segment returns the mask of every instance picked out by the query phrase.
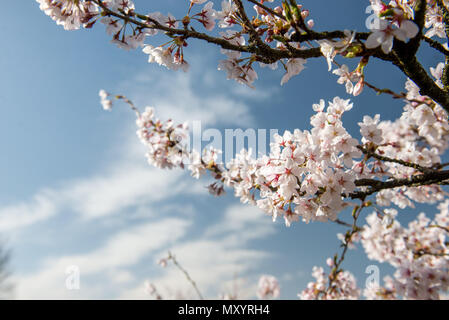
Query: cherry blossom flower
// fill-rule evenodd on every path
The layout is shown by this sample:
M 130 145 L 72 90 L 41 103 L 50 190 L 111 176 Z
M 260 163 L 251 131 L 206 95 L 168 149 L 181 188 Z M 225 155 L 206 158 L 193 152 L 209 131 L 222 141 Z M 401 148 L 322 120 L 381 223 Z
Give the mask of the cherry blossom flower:
M 399 28 L 393 28 L 393 25 L 389 21 L 383 20 L 379 20 L 379 24 L 378 29 L 374 29 L 374 30 L 369 36 L 365 43 L 365 45 L 368 49 L 372 49 L 381 46 L 383 52 L 387 54 L 392 50 L 394 37 L 401 41 L 406 41 L 410 38 L 414 38 L 417 34 L 419 30 L 418 26 L 414 22 L 409 20 L 405 20 L 401 22 Z
M 218 66 L 218 70 L 222 70 L 227 72 L 227 79 L 233 79 L 240 83 L 253 87 L 252 84 L 257 78 L 257 74 L 250 63 L 242 66 L 241 67 L 238 60 L 230 58 L 226 60 L 221 60 Z
M 425 18 L 425 28 L 426 28 L 430 29 L 425 33 L 425 36 L 431 38 L 435 36 L 439 37 L 440 38 L 446 38 L 445 28 L 444 25 L 440 8 L 436 6 L 431 7 L 433 6 L 428 5 L 428 6 Z
M 257 296 L 261 299 L 278 298 L 280 294 L 280 287 L 278 281 L 274 276 L 268 275 L 262 275 L 259 280 L 258 287 Z
M 383 139 L 382 134 L 382 129 L 380 129 L 378 125 L 379 123 L 380 115 L 376 114 L 374 118 L 372 118 L 369 116 L 364 116 L 363 118 L 363 122 L 359 122 L 360 129 L 361 127 L 360 131 L 363 137 L 366 141 L 370 141 L 376 144 L 380 144 L 381 143 Z
M 230 0 L 227 1 L 225 0 L 223 1 L 222 2 L 222 10 L 220 11 L 215 11 L 214 14 L 214 18 L 218 20 L 219 20 L 218 25 L 221 28 L 225 28 L 232 27 L 236 22 L 234 15 L 236 13 L 237 9 L 236 5 Z
M 403 297 L 407 299 L 439 299 L 438 292 L 449 290 L 449 276 L 446 271 L 449 266 L 448 251 L 446 239 L 447 234 L 444 228 L 448 227 L 449 201 L 447 200 L 438 206 L 440 213 L 436 215 L 434 222 L 421 213 L 416 220 L 409 223 L 408 228 L 402 227 L 396 219 L 387 224 L 374 213 L 367 217 L 367 224 L 361 233 L 361 242 L 370 259 L 391 264 L 396 270 L 393 278 L 389 277 L 385 279 L 385 288 L 378 286 L 364 292 L 365 296 L 370 299 L 382 297 L 388 295 L 390 299 Z M 395 217 L 398 212 L 394 211 L 391 219 Z M 440 226 L 435 228 L 434 225 Z
M 91 19 L 98 14 L 98 9 L 90 2 L 82 2 L 70 0 L 65 1 L 61 0 L 36 0 L 39 4 L 41 10 L 45 12 L 45 14 L 49 16 L 59 25 L 63 26 L 65 30 L 76 30 L 83 26 L 88 25 Z
M 287 83 L 290 79 L 292 77 L 299 74 L 305 68 L 304 65 L 306 62 L 306 60 L 301 58 L 296 58 L 294 59 L 289 59 L 285 65 L 286 69 L 286 74 L 282 77 L 281 81 L 281 85 Z
M 436 80 L 436 84 L 441 88 L 443 88 L 443 84 L 441 80 L 443 74 L 443 70 L 445 65 L 444 63 L 439 63 L 436 68 L 431 67 L 430 70 L 432 75 Z
M 348 30 L 344 30 L 345 38 L 344 38 L 337 42 L 336 41 L 324 40 L 319 41 L 321 51 L 323 55 L 326 59 L 328 64 L 328 71 L 332 71 L 332 64 L 336 55 L 340 53 L 345 51 L 353 42 L 355 38 L 355 33 Z
M 347 65 L 343 64 L 340 68 L 333 71 L 333 73 L 339 76 L 340 78 L 336 81 L 340 84 L 345 84 L 347 94 L 353 94 L 355 90 L 353 83 L 354 82 L 358 82 L 360 78 L 360 75 L 354 72 L 349 72 L 348 67 Z
M 113 19 L 110 17 L 103 17 L 105 18 L 101 19 L 101 23 L 105 24 L 106 26 L 106 30 L 107 34 L 111 35 L 115 35 L 116 34 L 122 29 L 123 25 L 117 19 Z
M 203 24 L 203 25 L 205 29 L 210 31 L 214 29 L 215 25 L 216 14 L 214 9 L 212 8 L 213 6 L 213 2 L 209 1 L 203 8 L 200 13 L 199 13 L 194 16 L 199 22 Z
M 112 108 L 112 101 L 108 99 L 109 93 L 108 93 L 104 90 L 100 90 L 99 93 L 99 95 L 101 99 L 101 104 L 104 110 L 110 111 Z
M 307 289 L 303 290 L 298 296 L 301 300 L 352 300 L 359 299 L 360 291 L 357 287 L 355 279 L 353 275 L 347 271 L 339 272 L 333 282 L 333 290 L 325 290 L 329 281 L 329 276 L 324 272 L 323 268 L 314 266 L 312 275 L 316 280 L 315 282 L 311 282 L 307 285 Z

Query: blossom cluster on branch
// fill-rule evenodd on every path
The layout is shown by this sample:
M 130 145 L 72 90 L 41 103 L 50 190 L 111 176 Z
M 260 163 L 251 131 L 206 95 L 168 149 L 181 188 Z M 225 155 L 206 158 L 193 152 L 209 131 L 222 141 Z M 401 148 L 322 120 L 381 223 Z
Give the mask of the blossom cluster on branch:
M 423 212 L 405 228 L 395 219 L 397 211 L 393 209 L 388 210 L 388 214 L 385 219 L 380 220 L 375 212 L 367 217 L 368 223 L 361 233 L 361 242 L 369 258 L 380 262 L 387 262 L 395 268 L 394 278 L 386 277 L 384 287 L 374 285 L 366 288 L 364 294 L 371 299 L 389 299 L 401 297 L 409 299 L 438 299 L 441 292 L 447 292 L 449 288 L 449 244 L 448 240 L 449 224 L 449 200 L 445 200 L 438 207 L 440 211 L 432 221 Z
M 308 58 L 326 57 L 331 71 L 336 56 L 360 60 L 358 67 L 351 72 L 343 65 L 337 73 L 340 77 L 338 83 L 345 83 L 349 93 L 359 95 L 365 86 L 364 70 L 371 57 L 391 62 L 418 84 L 423 95 L 429 96 L 445 108 L 449 109 L 449 95 L 435 84 L 419 63 L 408 57 L 415 54 L 422 39 L 447 56 L 449 52 L 445 47 L 430 37 L 445 38 L 444 23 L 445 1 L 425 0 L 402 1 L 396 0 L 386 4 L 380 0 L 369 0 L 377 17 L 370 25 L 371 33 L 344 31 L 333 31 L 317 32 L 313 30 L 316 23 L 310 16 L 309 10 L 294 0 L 277 1 L 282 4 L 270 9 L 265 1 L 247 0 L 253 7 L 255 16 L 250 17 L 242 0 L 223 0 L 220 8 L 214 8 L 213 1 L 186 1 L 188 11 L 184 17 L 179 18 L 156 11 L 145 15 L 138 12 L 132 0 L 37 0 L 42 10 L 65 29 L 92 28 L 98 21 L 106 26 L 106 32 L 113 37 L 111 42 L 124 49 L 129 50 L 143 47 L 143 52 L 149 55 L 148 61 L 175 70 L 188 70 L 189 65 L 185 57 L 185 51 L 190 39 L 198 39 L 220 46 L 226 59 L 219 61 L 218 69 L 226 72 L 227 78 L 251 86 L 257 78 L 256 63 L 276 69 L 280 63 L 286 71 L 281 80 L 281 85 L 302 71 Z M 169 40 L 160 45 L 146 43 L 147 39 L 157 34 L 165 34 Z M 227 30 L 217 35 L 213 32 L 216 28 Z M 352 82 L 358 83 L 353 89 Z

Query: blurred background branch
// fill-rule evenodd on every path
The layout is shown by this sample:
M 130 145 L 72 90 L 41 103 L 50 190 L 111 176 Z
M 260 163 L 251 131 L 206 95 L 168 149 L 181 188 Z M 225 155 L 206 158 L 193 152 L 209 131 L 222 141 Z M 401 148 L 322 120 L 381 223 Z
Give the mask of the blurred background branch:
M 12 299 L 13 295 L 13 291 L 14 287 L 11 281 L 11 275 L 9 267 L 9 263 L 11 254 L 10 250 L 6 248 L 6 245 L 2 242 L 0 242 L 0 299 Z

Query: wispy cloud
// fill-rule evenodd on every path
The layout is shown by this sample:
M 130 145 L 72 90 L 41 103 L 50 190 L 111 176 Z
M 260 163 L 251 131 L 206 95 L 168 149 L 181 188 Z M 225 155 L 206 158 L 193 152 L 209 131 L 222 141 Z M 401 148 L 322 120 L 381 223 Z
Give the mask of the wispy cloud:
M 245 87 L 233 81 L 226 80 L 225 74 L 206 68 L 200 69 L 196 68 L 188 73 L 176 72 L 169 72 L 160 68 L 153 68 L 147 71 L 141 71 L 132 79 L 122 82 L 118 89 L 131 97 L 140 106 L 150 105 L 155 107 L 157 115 L 164 119 L 170 118 L 179 121 L 187 121 L 200 120 L 207 126 L 218 126 L 227 125 L 247 127 L 256 126 L 256 121 L 253 115 L 257 112 L 257 108 L 252 108 L 253 103 L 270 97 L 277 89 L 269 88 L 262 88 L 255 90 Z M 195 65 L 204 65 L 209 63 L 208 57 L 192 56 Z
M 55 200 L 55 196 L 51 190 L 45 190 L 38 193 L 29 201 L 11 205 L 0 208 L 0 232 L 6 232 L 10 230 L 25 227 L 49 218 L 57 213 L 57 204 Z
M 0 208 L 0 231 L 5 232 L 17 230 L 51 218 L 58 214 L 70 212 L 77 213 L 82 219 L 93 219 L 121 213 L 124 209 L 142 206 L 170 198 L 174 195 L 190 195 L 198 193 L 206 193 L 195 180 L 187 180 L 182 171 L 165 171 L 154 168 L 139 166 L 129 166 L 125 164 L 115 166 L 110 170 L 100 174 L 75 181 L 66 182 L 61 188 L 47 188 L 43 191 L 40 191 L 29 201 Z
M 107 289 L 110 281 L 121 284 L 134 280 L 131 273 L 123 268 L 137 264 L 144 256 L 157 249 L 164 247 L 177 240 L 184 235 L 189 224 L 186 220 L 178 219 L 164 219 L 159 221 L 136 226 L 120 232 L 110 237 L 103 246 L 84 254 L 68 255 L 47 259 L 42 265 L 40 270 L 28 275 L 18 276 L 13 280 L 17 283 L 16 288 L 16 296 L 21 299 L 53 299 L 90 298 L 94 297 L 101 298 L 108 297 Z M 80 272 L 80 290 L 68 290 L 66 286 L 66 269 L 71 266 L 76 266 Z M 86 281 L 89 275 L 104 275 L 95 282 Z M 103 287 L 100 292 L 98 287 Z M 98 280 L 103 282 L 99 285 Z

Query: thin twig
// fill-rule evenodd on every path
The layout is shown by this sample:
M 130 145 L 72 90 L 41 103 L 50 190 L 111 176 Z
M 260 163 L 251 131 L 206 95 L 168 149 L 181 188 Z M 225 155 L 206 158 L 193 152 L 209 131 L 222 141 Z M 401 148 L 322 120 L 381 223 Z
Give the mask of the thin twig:
M 443 14 L 449 14 L 449 10 L 448 9 L 444 4 L 442 0 L 436 0 L 436 2 L 439 8 L 442 10 Z
M 352 227 L 352 225 L 346 222 L 339 219 L 337 219 L 335 220 L 331 221 L 340 225 L 346 226 L 348 227 Z
M 442 226 L 438 225 L 429 225 L 429 228 L 438 228 L 443 230 L 449 233 L 449 228 L 447 227 Z
M 433 48 L 445 55 L 448 56 L 449 56 L 449 51 L 439 42 L 430 38 L 424 36 L 423 39 L 426 43 L 427 43 Z
M 142 28 L 155 29 L 164 31 L 171 35 L 177 35 L 185 39 L 192 38 L 203 40 L 220 46 L 221 48 L 240 52 L 251 53 L 257 56 L 257 60 L 268 64 L 273 63 L 281 59 L 298 58 L 304 58 L 304 59 L 321 57 L 322 55 L 320 48 L 313 48 L 306 50 L 293 49 L 295 51 L 290 51 L 270 48 L 268 45 L 263 46 L 245 45 L 242 46 L 233 44 L 222 38 L 218 38 L 210 36 L 204 33 L 198 32 L 194 30 L 184 29 L 177 29 L 164 26 L 155 20 L 147 16 L 136 14 L 137 18 L 150 22 L 148 23 L 142 22 L 123 14 L 115 12 L 106 7 L 100 0 L 92 0 L 102 8 L 106 15 L 114 16 L 123 20 L 129 23 L 132 23 Z
M 241 18 L 244 24 L 245 29 L 247 29 L 249 33 L 250 37 L 250 42 L 254 41 L 260 48 L 267 49 L 271 49 L 271 47 L 270 47 L 262 41 L 259 35 L 255 29 L 252 23 L 246 14 L 243 4 L 241 0 L 234 0 L 235 5 L 236 4 L 239 15 Z
M 190 277 L 189 273 L 179 264 L 174 255 L 173 256 L 169 250 L 168 254 L 168 258 L 167 259 L 172 261 L 175 266 L 184 274 L 186 278 L 191 284 L 194 289 L 201 300 L 205 300 L 204 299 L 194 280 Z
M 389 158 L 370 151 L 360 145 L 356 147 L 363 152 L 366 156 L 374 158 L 381 161 L 388 162 L 396 163 L 404 166 L 409 167 L 422 172 L 427 173 L 434 172 L 435 170 L 431 168 L 425 167 L 422 166 L 417 164 L 405 161 L 398 159 Z
M 327 289 L 321 293 L 325 294 L 332 293 L 335 289 L 332 284 L 337 280 L 338 274 L 343 271 L 340 268 L 344 260 L 353 236 L 361 230 L 357 225 L 357 221 L 363 208 L 365 207 L 365 203 L 363 201 L 360 206 L 355 207 L 353 213 L 353 223 L 351 226 L 351 230 L 347 232 L 343 246 L 343 250 L 337 262 L 336 260 L 337 254 L 334 259 L 335 263 L 329 276 L 329 280 Z
M 266 6 L 255 0 L 246 0 L 258 6 L 267 12 L 285 21 L 287 21 L 287 20 L 283 15 L 276 12 L 270 8 Z
M 406 94 L 401 92 L 402 93 L 397 93 L 393 91 L 390 89 L 381 89 L 371 84 L 366 81 L 363 81 L 365 85 L 371 89 L 372 89 L 378 94 L 386 94 L 390 95 L 395 99 L 402 99 L 408 102 L 412 103 L 416 103 L 420 105 L 425 104 L 429 106 L 433 106 L 435 104 L 431 101 L 423 101 L 415 99 L 408 99 Z

